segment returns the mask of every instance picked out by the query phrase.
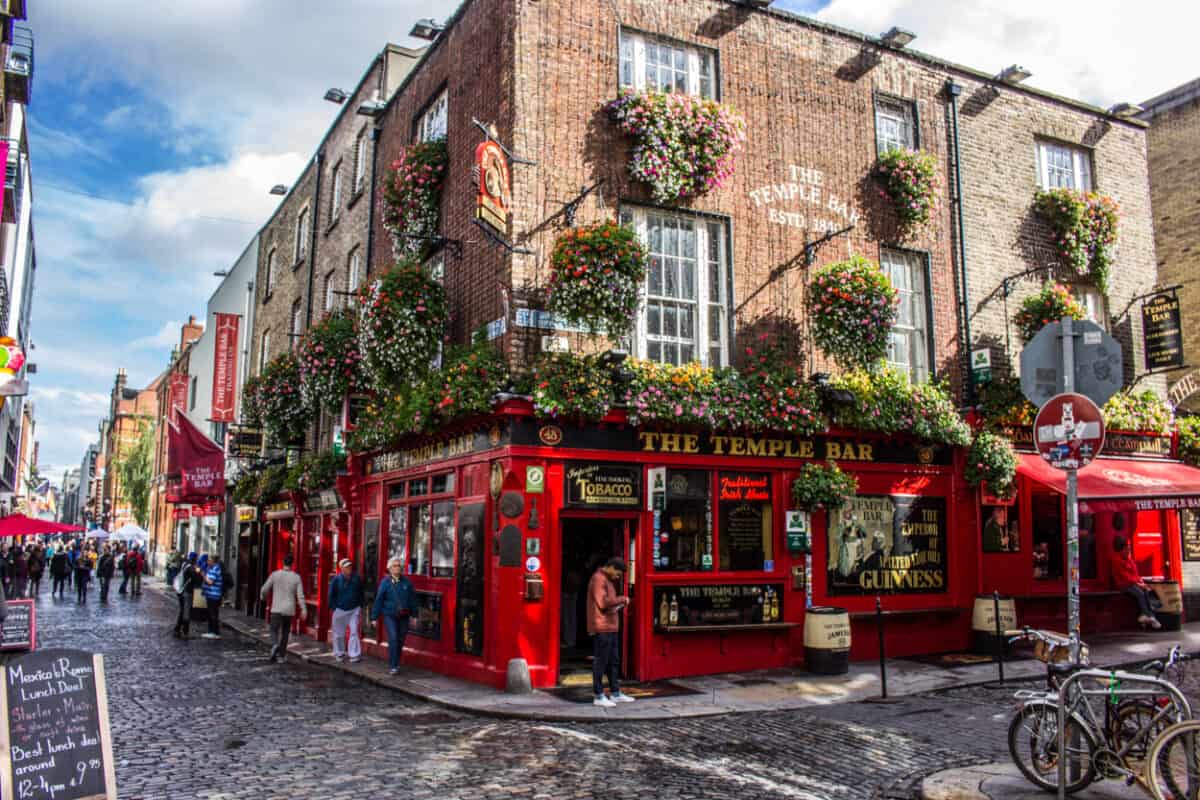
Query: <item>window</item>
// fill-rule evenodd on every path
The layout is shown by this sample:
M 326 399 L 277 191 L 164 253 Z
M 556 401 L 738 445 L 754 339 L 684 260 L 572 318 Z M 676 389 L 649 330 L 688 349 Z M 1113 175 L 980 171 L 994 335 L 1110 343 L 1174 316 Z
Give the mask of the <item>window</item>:
M 194 376 L 190 379 L 189 394 L 189 411 L 194 411 L 196 406 L 198 390 L 198 378 Z
M 342 166 L 340 161 L 333 169 L 332 174 L 332 190 L 331 188 L 332 199 L 330 211 L 330 222 L 331 224 L 338 219 L 342 205 Z
M 710 493 L 710 473 L 696 470 L 667 470 L 667 488 L 665 508 L 661 516 L 661 532 L 656 534 L 658 541 L 655 561 L 658 571 L 688 571 L 709 570 L 713 569 L 713 543 L 712 508 Z
M 448 92 L 444 89 L 433 102 L 427 107 L 418 120 L 417 131 L 419 141 L 426 142 L 446 138 L 448 122 Z
M 417 501 L 392 507 L 389 511 L 389 558 L 399 558 L 405 561 L 407 574 L 430 577 L 454 577 L 456 525 L 455 504 L 453 499 L 436 499 L 420 501 L 432 491 L 436 494 L 453 494 L 455 483 L 453 473 L 434 476 L 431 480 L 423 478 L 393 485 L 389 490 L 389 500 L 404 502 L 405 498 Z
M 263 331 L 261 339 L 260 354 L 258 369 L 260 375 L 270 359 L 269 353 L 270 349 L 270 330 Z
M 774 550 L 773 519 L 771 499 L 771 475 L 766 473 L 733 473 L 721 472 L 718 479 L 718 537 L 721 570 L 737 571 L 773 569 Z
M 364 185 L 366 175 L 367 163 L 367 138 L 365 127 L 358 135 L 355 143 L 354 179 L 353 192 L 356 194 L 362 190 Z
M 684 93 L 707 98 L 716 98 L 715 59 L 712 51 L 676 43 L 669 43 L 644 34 L 622 30 L 620 36 L 620 86 L 634 89 Z
M 347 274 L 347 292 L 357 292 L 360 285 L 361 277 L 361 254 L 357 247 L 350 253 Z
M 1097 287 L 1080 284 L 1071 286 L 1072 293 L 1085 310 L 1087 319 L 1096 323 L 1107 330 L 1108 326 L 1105 311 L 1105 299 L 1103 294 Z
M 297 219 L 295 234 L 295 262 L 299 262 L 307 255 L 307 251 L 309 235 L 309 210 L 306 206 L 300 213 Z
M 900 300 L 898 318 L 890 339 L 888 351 L 888 363 L 905 372 L 913 382 L 923 382 L 929 378 L 930 346 L 928 308 L 928 284 L 926 260 L 924 254 L 886 249 L 881 250 L 881 265 L 899 294 Z
M 297 300 L 293 303 L 291 315 L 290 330 L 289 332 L 291 336 L 290 349 L 294 349 L 298 347 L 302 329 L 301 302 Z
M 1039 185 L 1044 189 L 1064 188 L 1079 191 L 1091 191 L 1091 161 L 1089 152 L 1083 149 L 1053 142 L 1038 142 L 1038 153 Z
M 268 252 L 265 273 L 265 277 L 264 298 L 270 297 L 274 288 L 276 280 L 276 249 L 273 248 Z
M 1048 494 L 1035 494 L 1032 499 L 1033 539 L 1032 560 L 1033 576 L 1035 580 L 1049 580 L 1061 578 L 1063 574 L 1063 531 L 1062 506 L 1058 495 Z
M 916 149 L 916 140 L 914 118 L 914 107 L 912 103 L 878 96 L 875 102 L 875 118 L 877 153 L 882 154 L 891 149 Z
M 325 276 L 324 309 L 327 312 L 334 310 L 337 295 L 335 292 L 335 272 L 331 271 Z
M 637 325 L 635 345 L 639 357 L 675 364 L 697 361 L 712 367 L 726 366 L 728 362 L 728 322 L 731 318 L 727 293 L 728 279 L 726 229 L 724 224 L 694 216 L 636 209 L 622 209 L 622 223 L 633 225 L 649 251 L 650 261 L 644 293 L 644 304 Z

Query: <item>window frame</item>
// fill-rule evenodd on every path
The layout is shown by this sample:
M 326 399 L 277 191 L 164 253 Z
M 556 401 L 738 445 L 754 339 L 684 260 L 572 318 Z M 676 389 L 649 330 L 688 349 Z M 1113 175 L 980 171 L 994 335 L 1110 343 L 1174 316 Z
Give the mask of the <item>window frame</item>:
M 731 365 L 735 331 L 731 229 L 730 219 L 723 216 L 632 204 L 622 204 L 617 215 L 623 224 L 630 224 L 649 251 L 649 217 L 656 216 L 693 222 L 696 232 L 695 260 L 696 266 L 696 298 L 692 303 L 696 314 L 693 341 L 696 361 L 706 367 L 722 367 Z M 640 358 L 647 358 L 649 341 L 647 304 L 652 299 L 661 302 L 684 304 L 684 299 L 661 294 L 649 296 L 649 271 L 640 293 L 637 316 L 632 335 L 631 350 Z M 712 336 L 714 332 L 710 317 L 713 307 L 721 307 L 722 321 L 716 328 L 717 339 Z M 718 232 L 717 252 L 715 261 L 710 257 L 709 246 L 713 230 Z M 720 269 L 720 279 L 716 283 L 717 294 L 715 301 L 711 290 L 714 284 L 710 271 L 714 265 Z M 711 351 L 715 344 L 720 350 L 720 364 L 712 364 Z M 683 337 L 666 337 L 660 334 L 657 338 L 663 341 L 674 339 L 676 344 L 683 343 Z
M 1035 142 L 1035 157 L 1038 187 L 1043 190 L 1049 190 L 1057 188 L 1066 188 L 1076 191 L 1089 192 L 1094 190 L 1095 184 L 1093 171 L 1094 167 L 1093 149 L 1060 140 L 1038 137 Z M 1051 184 L 1050 179 L 1049 153 L 1055 149 L 1068 153 L 1071 158 L 1071 172 L 1074 185 L 1066 187 Z
M 457 469 L 443 470 L 410 475 L 388 483 L 383 493 L 385 504 L 383 518 L 387 520 L 387 550 L 390 558 L 397 554 L 394 547 L 392 515 L 396 509 L 403 509 L 404 525 L 404 542 L 398 553 L 404 564 L 404 574 L 411 578 L 435 581 L 454 581 L 457 576 L 459 499 L 457 495 L 460 479 Z M 433 557 L 435 550 L 435 522 L 434 507 L 448 503 L 452 510 L 453 517 L 450 533 L 451 546 L 449 574 L 433 574 Z M 412 551 L 414 526 L 413 512 L 427 507 L 429 515 L 429 538 L 423 549 L 428 572 L 415 571 L 412 559 L 414 555 Z M 434 478 L 450 477 L 448 490 L 436 493 L 432 491 Z M 408 489 L 410 484 L 419 481 L 425 482 L 425 490 L 417 495 Z
M 309 206 L 305 205 L 297 214 L 295 230 L 294 268 L 298 267 L 308 255 L 308 240 L 311 234 L 311 223 Z
M 277 268 L 277 247 L 273 246 L 268 250 L 267 257 L 267 262 L 265 268 L 264 302 L 272 297 L 277 278 L 276 270 Z
M 430 100 L 423 106 L 414 119 L 414 138 L 416 142 L 421 143 L 448 139 L 448 86 L 444 84 L 433 93 Z M 430 120 L 435 120 L 440 117 L 442 121 L 441 135 L 430 135 L 429 124 Z
M 271 330 L 268 328 L 264 330 L 260 339 L 260 356 L 258 366 L 258 373 L 260 376 L 269 360 L 270 340 Z
M 1087 319 L 1097 323 L 1106 331 L 1109 331 L 1108 308 L 1108 298 L 1096 285 L 1084 282 L 1077 282 L 1069 285 L 1068 287 L 1072 295 L 1088 313 Z
M 342 170 L 343 162 L 340 158 L 337 163 L 333 166 L 331 174 L 331 201 L 329 225 L 331 226 L 339 220 L 343 203 L 342 200 L 343 191 L 342 180 Z
M 337 306 L 337 297 L 335 288 L 336 270 L 331 270 L 325 275 L 323 304 L 325 313 L 331 313 Z
M 351 249 L 347 259 L 346 290 L 348 293 L 353 293 L 357 292 L 362 283 L 361 260 L 361 248 L 357 245 Z M 348 294 L 344 297 L 348 304 L 352 302 L 350 294 Z
M 918 105 L 916 100 L 876 91 L 873 95 L 873 117 L 876 157 L 881 156 L 888 148 L 883 147 L 884 143 L 880 136 L 880 117 L 881 108 L 885 108 L 889 105 L 897 109 L 903 109 L 907 116 L 906 122 L 909 134 L 909 144 L 902 145 L 904 149 L 915 150 L 920 149 L 920 139 Z
M 355 197 L 364 190 L 366 179 L 367 155 L 366 151 L 367 137 L 367 129 L 365 125 L 359 132 L 355 141 L 355 160 L 352 191 L 352 197 Z
M 296 299 L 293 303 L 289 320 L 289 337 L 290 339 L 289 350 L 294 351 L 298 348 L 302 332 L 300 328 L 303 324 L 302 319 L 302 309 L 300 300 Z
M 685 51 L 687 58 L 687 95 L 721 102 L 721 80 L 719 50 L 710 47 L 659 35 L 627 26 L 620 26 L 617 35 L 617 89 L 631 88 L 636 91 L 647 90 L 646 73 L 646 47 L 648 43 Z M 701 64 L 706 55 L 710 66 L 711 91 L 706 95 L 702 90 Z M 632 71 L 632 82 L 626 82 L 623 73 L 628 54 Z M 625 41 L 629 41 L 629 54 L 626 53 Z M 653 91 L 663 91 L 655 85 Z
M 930 253 L 881 243 L 879 247 L 879 262 L 881 270 L 884 269 L 884 255 L 890 252 L 898 254 L 906 259 L 915 258 L 920 260 L 920 268 L 923 274 L 922 282 L 924 294 L 924 325 L 926 368 L 926 375 L 919 380 L 913 375 L 911 362 L 907 371 L 910 382 L 917 383 L 927 383 L 936 379 L 937 375 L 935 366 L 936 362 L 935 330 L 932 299 L 932 267 Z M 899 364 L 888 360 L 888 365 L 899 368 Z M 892 275 L 888 271 L 889 281 Z

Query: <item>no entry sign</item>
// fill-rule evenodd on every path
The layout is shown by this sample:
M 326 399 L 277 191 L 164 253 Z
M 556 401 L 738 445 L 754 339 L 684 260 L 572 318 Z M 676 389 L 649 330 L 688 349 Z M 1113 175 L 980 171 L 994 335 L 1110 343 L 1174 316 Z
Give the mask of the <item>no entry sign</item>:
M 1034 424 L 1034 442 L 1041 456 L 1054 468 L 1066 470 L 1076 470 L 1086 466 L 1098 455 L 1103 446 L 1105 433 L 1103 419 L 1100 409 L 1088 398 L 1079 394 L 1065 393 L 1054 396 L 1040 409 Z

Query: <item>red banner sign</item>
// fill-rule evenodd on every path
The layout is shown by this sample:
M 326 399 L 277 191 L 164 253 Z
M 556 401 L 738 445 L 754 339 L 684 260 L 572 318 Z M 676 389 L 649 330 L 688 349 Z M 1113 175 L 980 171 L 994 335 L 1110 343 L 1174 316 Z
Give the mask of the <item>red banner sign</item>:
M 234 421 L 237 377 L 237 353 L 239 326 L 239 316 L 235 314 L 216 313 L 216 336 L 214 346 L 214 356 L 211 419 L 216 422 L 230 422 Z
M 176 418 L 176 412 L 182 413 L 186 411 L 189 382 L 189 376 L 185 373 L 174 372 L 170 375 L 167 418 L 169 423 Z
M 168 420 L 168 435 L 167 472 L 172 475 L 179 474 L 179 497 L 186 502 L 200 502 L 215 498 L 222 498 L 225 491 L 225 466 L 224 451 L 196 428 L 185 415 L 179 413 L 173 421 Z
M 190 513 L 192 517 L 216 516 L 224 513 L 225 509 L 225 503 L 223 499 L 218 499 L 200 504 L 192 504 Z
M 190 515 L 190 507 L 181 507 L 179 508 L 172 509 L 172 519 L 176 521 L 189 519 Z

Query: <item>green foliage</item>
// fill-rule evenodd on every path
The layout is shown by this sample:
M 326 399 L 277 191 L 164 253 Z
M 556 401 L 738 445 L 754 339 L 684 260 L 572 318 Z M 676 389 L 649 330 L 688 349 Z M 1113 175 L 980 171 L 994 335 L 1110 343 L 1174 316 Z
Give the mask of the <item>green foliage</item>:
M 858 485 L 855 477 L 842 471 L 834 461 L 830 460 L 825 464 L 808 463 L 803 466 L 792 486 L 792 496 L 794 504 L 799 508 L 806 511 L 813 511 L 822 509 L 833 511 L 842 507 L 857 493 Z
M 985 427 L 991 430 L 1004 427 L 1022 427 L 1032 425 L 1038 409 L 1024 397 L 1018 377 L 995 379 L 980 389 L 980 411 Z
M 1011 444 L 1005 437 L 988 431 L 981 431 L 976 435 L 966 456 L 966 467 L 964 476 L 969 485 L 977 486 L 986 481 L 988 491 L 995 496 L 1003 498 L 1011 496 L 1015 490 L 1017 459 Z
M 361 387 L 360 360 L 355 315 L 345 311 L 330 312 L 309 328 L 297 349 L 300 374 L 306 404 L 311 408 L 322 408 L 336 413 L 340 410 L 346 395 Z
M 292 353 L 285 353 L 271 360 L 263 369 L 250 393 L 243 391 L 243 405 L 249 418 L 260 421 L 272 443 L 281 446 L 301 441 L 316 416 L 315 412 L 305 399 L 298 361 Z
M 420 259 L 428 253 L 433 240 L 439 235 L 439 220 L 443 185 L 449 162 L 445 139 L 411 144 L 391 166 L 391 173 L 384 185 L 382 224 L 393 236 L 393 251 L 397 259 Z
M 1179 417 L 1176 422 L 1178 437 L 1178 458 L 1186 463 L 1195 466 L 1200 466 L 1200 417 L 1196 416 Z
M 1152 391 L 1147 390 L 1136 394 L 1125 391 L 1118 393 L 1109 399 L 1102 409 L 1106 429 L 1116 431 L 1166 434 L 1170 431 L 1171 413 L 1169 406 Z
M 928 221 L 936 205 L 937 180 L 937 160 L 933 154 L 925 151 L 893 148 L 879 156 L 879 168 L 885 178 L 885 189 L 883 194 L 891 200 L 898 218 L 904 228 L 910 230 Z
M 838 376 L 830 381 L 831 388 L 845 390 L 853 394 L 854 400 L 848 404 L 836 406 L 831 413 L 833 422 L 841 427 L 887 434 L 909 433 L 919 439 L 956 446 L 967 446 L 971 441 L 970 429 L 960 416 L 948 392 L 943 386 L 934 383 L 912 384 L 905 373 L 891 368 L 873 370 L 858 370 Z
M 155 425 L 147 420 L 140 420 L 138 436 L 132 447 L 122 455 L 116 464 L 123 498 L 129 503 L 138 525 L 145 528 L 149 521 L 149 502 L 151 486 L 153 481 L 153 458 L 155 443 Z
M 613 402 L 615 389 L 611 370 L 598 356 L 569 353 L 542 353 L 535 362 L 533 372 L 533 399 L 536 413 L 540 416 L 558 419 L 599 420 L 608 414 Z
M 1058 254 L 1065 267 L 1082 276 L 1090 276 L 1102 291 L 1106 291 L 1113 257 L 1113 250 L 1117 240 L 1120 211 L 1117 203 L 1109 197 L 1089 192 L 1079 192 L 1068 189 L 1053 189 L 1035 194 L 1035 209 L 1051 228 L 1054 234 Z
M 624 337 L 631 330 L 639 302 L 641 286 L 646 277 L 647 259 L 646 249 L 634 231 L 610 221 L 569 229 L 560 236 L 551 257 L 552 272 L 549 285 L 548 309 L 571 323 L 583 326 L 593 333 L 605 333 L 614 338 Z
M 845 369 L 867 368 L 881 362 L 886 356 L 891 332 L 898 315 L 898 293 L 878 265 L 856 254 L 849 260 L 830 264 L 817 270 L 809 284 L 807 308 L 811 337 L 818 347 Z
M 1067 318 L 1078 320 L 1086 319 L 1086 311 L 1066 286 L 1055 283 L 1045 283 L 1039 292 L 1029 296 L 1023 301 L 1019 310 L 1014 316 L 1014 323 L 1017 327 L 1023 343 L 1028 343 L 1046 325 Z
M 325 451 L 304 456 L 288 471 L 284 480 L 284 488 L 291 491 L 315 492 L 332 486 L 338 470 L 346 468 L 346 458 L 329 451 Z

